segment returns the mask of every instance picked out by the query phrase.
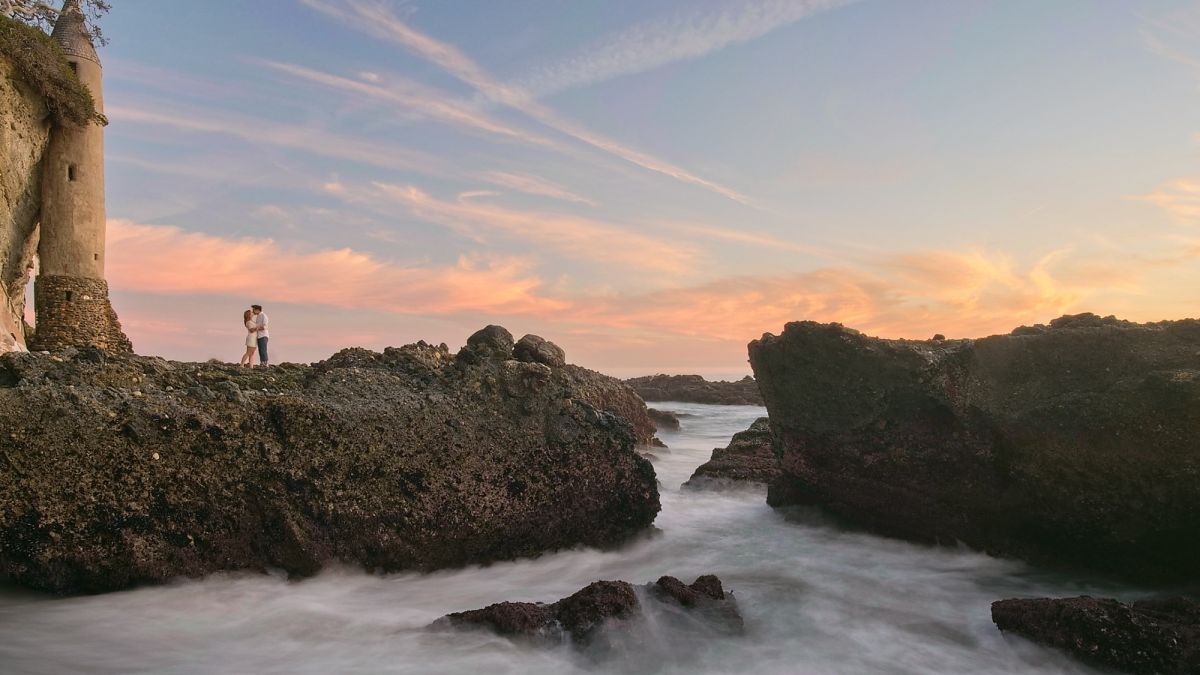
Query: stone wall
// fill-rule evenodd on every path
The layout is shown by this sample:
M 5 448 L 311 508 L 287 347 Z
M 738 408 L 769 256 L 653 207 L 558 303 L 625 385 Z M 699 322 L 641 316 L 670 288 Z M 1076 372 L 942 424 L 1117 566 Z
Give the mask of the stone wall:
M 132 345 L 123 332 L 118 318 L 109 301 L 107 283 L 102 280 L 71 276 L 40 275 L 35 282 L 35 304 L 39 308 L 37 328 L 30 347 L 40 351 L 52 351 L 68 347 L 95 346 L 109 353 L 132 353 Z
M 49 112 L 43 99 L 15 75 L 13 65 L 0 57 L 0 168 L 0 244 L 0 352 L 25 349 L 25 336 L 22 319 L 25 307 L 25 290 L 32 261 L 37 245 L 42 160 L 48 143 L 50 130 Z

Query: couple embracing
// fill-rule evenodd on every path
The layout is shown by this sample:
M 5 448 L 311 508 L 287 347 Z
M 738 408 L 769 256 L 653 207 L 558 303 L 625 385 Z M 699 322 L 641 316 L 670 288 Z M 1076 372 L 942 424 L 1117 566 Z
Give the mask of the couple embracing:
M 240 361 L 240 366 L 252 366 L 254 357 L 257 350 L 260 365 L 265 366 L 269 365 L 268 350 L 269 333 L 268 328 L 269 319 L 263 311 L 261 305 L 255 304 L 245 311 L 243 317 L 247 332 L 245 344 L 246 350 Z

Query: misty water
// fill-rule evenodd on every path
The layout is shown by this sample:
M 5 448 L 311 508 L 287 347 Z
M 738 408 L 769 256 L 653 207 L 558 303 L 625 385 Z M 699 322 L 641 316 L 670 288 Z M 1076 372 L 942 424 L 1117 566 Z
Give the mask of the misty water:
M 924 547 L 845 530 L 806 510 L 777 511 L 765 505 L 763 488 L 714 493 L 679 489 L 696 466 L 765 411 L 755 407 L 667 403 L 654 406 L 686 414 L 681 432 L 660 434 L 670 447 L 654 462 L 661 484 L 663 510 L 656 520 L 657 532 L 613 551 L 572 550 L 521 561 L 426 574 L 373 575 L 356 569 L 335 569 L 299 583 L 260 574 L 218 575 L 204 579 L 89 597 L 58 599 L 9 589 L 0 591 L 0 671 L 7 673 L 639 673 L 1094 673 L 1056 653 L 998 633 L 989 619 L 989 603 L 1002 597 L 1092 594 L 1128 596 L 1131 589 L 1087 583 L 964 550 Z M 704 573 L 716 573 L 735 594 L 747 626 L 744 637 L 725 637 L 659 609 L 612 637 L 616 646 L 603 655 L 566 647 L 538 648 L 480 632 L 431 632 L 424 627 L 444 614 L 506 600 L 554 601 L 600 578 L 644 583 L 668 573 L 689 582 Z

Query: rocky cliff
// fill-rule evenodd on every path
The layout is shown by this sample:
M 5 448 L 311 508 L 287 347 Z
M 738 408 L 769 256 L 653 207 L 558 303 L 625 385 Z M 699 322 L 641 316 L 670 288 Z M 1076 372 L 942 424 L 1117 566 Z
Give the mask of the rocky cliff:
M 25 290 L 37 245 L 36 230 L 40 199 L 41 159 L 48 143 L 50 127 L 45 103 L 31 88 L 15 75 L 11 62 L 0 56 L 0 167 L 4 167 L 0 174 L 0 352 L 25 348 L 24 320 Z
M 626 381 L 645 401 L 673 401 L 728 405 L 762 405 L 762 398 L 754 378 L 748 376 L 736 381 L 709 381 L 698 375 L 669 375 L 659 374 L 628 379 Z
M 61 52 L 43 32 L 0 15 L 0 169 L 0 250 L 0 353 L 25 349 L 26 338 L 24 325 L 25 291 L 38 243 L 37 228 L 40 212 L 42 160 L 54 126 L 88 124 L 98 121 L 90 95 L 74 76 Z
M 779 337 L 768 334 L 750 344 L 750 357 L 776 436 L 783 474 L 769 486 L 771 504 L 817 504 L 850 521 L 889 535 L 934 542 L 961 542 L 994 553 L 1057 561 L 1140 579 L 1191 579 L 1200 567 L 1200 359 L 1200 321 L 1188 320 L 1141 325 L 1092 315 L 1081 315 L 978 340 L 903 341 L 871 338 L 837 324 L 790 323 Z
M 482 330 L 457 354 L 422 343 L 383 351 L 346 350 L 317 365 L 246 369 L 226 365 L 180 363 L 135 356 L 110 357 L 93 348 L 47 356 L 13 353 L 0 356 L 0 574 L 19 585 L 58 592 L 97 592 L 222 570 L 280 568 L 294 575 L 307 575 L 336 560 L 380 570 L 428 569 L 516 557 L 572 545 L 611 545 L 651 524 L 659 508 L 654 470 L 635 451 L 632 425 L 584 400 L 578 370 L 512 359 L 512 343 Z

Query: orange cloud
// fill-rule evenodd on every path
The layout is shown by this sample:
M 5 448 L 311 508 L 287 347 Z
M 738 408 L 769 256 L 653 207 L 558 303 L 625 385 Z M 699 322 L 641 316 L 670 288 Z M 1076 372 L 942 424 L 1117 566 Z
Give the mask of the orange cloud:
M 1165 211 L 1178 221 L 1189 224 L 1195 224 L 1200 223 L 1200 179 L 1181 178 L 1172 181 L 1153 192 L 1132 197 L 1134 199 L 1148 202 L 1157 206 Z
M 529 263 L 523 259 L 462 255 L 455 264 L 443 266 L 406 266 L 392 263 L 349 249 L 305 251 L 281 245 L 269 239 L 230 238 L 185 231 L 177 227 L 139 224 L 124 220 L 109 220 L 107 275 L 113 287 L 159 294 L 217 294 L 261 298 L 276 302 L 329 305 L 410 314 L 443 314 L 467 311 L 514 314 L 557 311 L 564 303 L 538 294 L 542 281 L 531 272 Z

